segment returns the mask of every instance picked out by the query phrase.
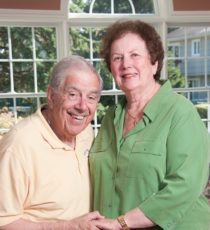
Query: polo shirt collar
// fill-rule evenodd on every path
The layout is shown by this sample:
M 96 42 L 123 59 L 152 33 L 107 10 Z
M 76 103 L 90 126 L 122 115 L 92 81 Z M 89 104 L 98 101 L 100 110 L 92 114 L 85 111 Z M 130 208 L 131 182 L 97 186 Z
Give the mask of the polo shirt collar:
M 34 121 L 36 121 L 36 125 L 41 133 L 42 136 L 49 145 L 54 149 L 58 149 L 73 150 L 70 146 L 62 142 L 56 135 L 53 131 L 44 117 L 41 111 L 44 106 L 46 106 L 47 105 L 43 105 L 36 111 L 35 116 L 38 118 Z

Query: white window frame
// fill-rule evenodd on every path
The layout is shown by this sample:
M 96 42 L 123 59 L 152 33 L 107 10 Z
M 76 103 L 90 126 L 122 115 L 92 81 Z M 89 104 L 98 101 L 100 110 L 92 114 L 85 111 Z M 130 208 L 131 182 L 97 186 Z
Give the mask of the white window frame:
M 181 44 L 177 42 L 178 43 L 171 43 L 167 46 L 172 49 L 169 50 L 172 52 L 172 56 L 174 57 L 178 57 L 176 58 L 180 57 L 180 50 Z M 179 54 L 176 54 L 177 53 Z
M 196 57 L 194 56 L 200 56 L 201 43 L 201 39 L 193 39 L 191 42 L 191 52 L 192 56 Z
M 65 56 L 69 55 L 70 46 L 69 37 L 69 27 L 74 26 L 81 26 L 79 25 L 88 26 L 105 27 L 119 19 L 125 16 L 120 14 L 116 15 L 106 16 L 108 15 L 94 15 L 93 17 L 89 17 L 89 15 L 80 15 L 80 17 L 77 17 L 73 14 L 69 14 L 69 0 L 61 0 L 61 9 L 57 11 L 34 10 L 8 10 L 0 9 L 0 26 L 52 26 L 56 27 L 57 39 L 57 59 L 59 60 Z M 167 26 L 174 25 L 179 26 L 188 25 L 188 26 L 208 24 L 210 25 L 210 11 L 202 12 L 187 12 L 183 11 L 179 12 L 175 12 L 173 9 L 173 0 L 155 0 L 155 15 L 143 15 L 141 16 L 132 14 L 125 17 L 131 19 L 140 19 L 146 22 L 153 24 L 157 29 L 163 41 L 164 49 L 167 50 L 167 43 L 166 39 L 167 35 Z M 108 91 L 103 91 L 102 94 L 105 95 L 115 95 L 117 101 L 117 95 L 121 94 L 121 92 L 117 90 L 112 90 Z M 166 61 L 167 57 L 165 59 L 162 71 L 162 79 L 167 79 Z M 179 92 L 190 92 L 191 89 L 173 89 Z M 14 97 L 17 95 L 6 95 L 1 94 L 0 97 L 3 98 Z M 37 93 L 32 94 L 34 95 L 29 95 L 34 97 L 44 96 L 44 94 L 41 95 Z M 210 92 L 210 87 L 206 87 L 201 89 Z M 28 95 L 25 95 L 26 98 Z

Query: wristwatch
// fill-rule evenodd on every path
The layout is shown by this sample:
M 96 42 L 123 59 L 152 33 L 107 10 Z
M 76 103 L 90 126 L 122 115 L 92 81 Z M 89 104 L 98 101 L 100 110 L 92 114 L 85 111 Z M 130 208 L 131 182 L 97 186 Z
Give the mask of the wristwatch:
M 125 223 L 124 215 L 120 215 L 122 216 L 117 217 L 117 221 L 118 221 L 122 228 L 122 230 L 130 230 L 126 222 Z

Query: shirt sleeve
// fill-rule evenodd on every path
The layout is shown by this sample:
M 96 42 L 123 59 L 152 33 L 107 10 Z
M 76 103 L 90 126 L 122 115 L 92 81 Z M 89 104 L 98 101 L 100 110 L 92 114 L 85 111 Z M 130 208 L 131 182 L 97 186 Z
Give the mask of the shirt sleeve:
M 174 225 L 182 219 L 189 209 L 190 210 L 194 206 L 197 199 L 203 192 L 208 178 L 209 158 L 209 135 L 199 116 L 193 109 L 181 115 L 176 115 L 172 125 L 167 140 L 166 174 L 163 183 L 162 189 L 144 201 L 139 207 L 146 216 L 165 229 L 172 229 Z
M 23 162 L 18 158 L 19 154 L 16 153 L 13 144 L 8 142 L 7 138 L 2 138 L 0 146 L 0 226 L 8 224 L 14 221 L 19 219 L 23 215 L 23 211 L 24 201 L 26 197 L 27 191 L 27 177 L 23 166 Z

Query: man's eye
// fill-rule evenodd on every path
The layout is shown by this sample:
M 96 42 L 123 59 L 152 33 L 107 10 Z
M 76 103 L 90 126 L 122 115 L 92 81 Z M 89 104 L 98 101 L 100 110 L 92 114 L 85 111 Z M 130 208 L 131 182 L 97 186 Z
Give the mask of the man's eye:
M 78 93 L 73 92 L 69 92 L 68 95 L 68 96 L 70 99 L 74 99 L 78 98 Z
M 88 100 L 91 102 L 94 102 L 98 100 L 98 97 L 95 95 L 90 95 L 92 96 L 88 96 Z
M 91 95 L 87 97 L 88 102 L 91 103 L 97 103 L 99 98 L 99 96 L 94 94 L 95 95 Z
M 69 96 L 72 97 L 76 96 L 76 94 L 74 93 L 69 93 Z

